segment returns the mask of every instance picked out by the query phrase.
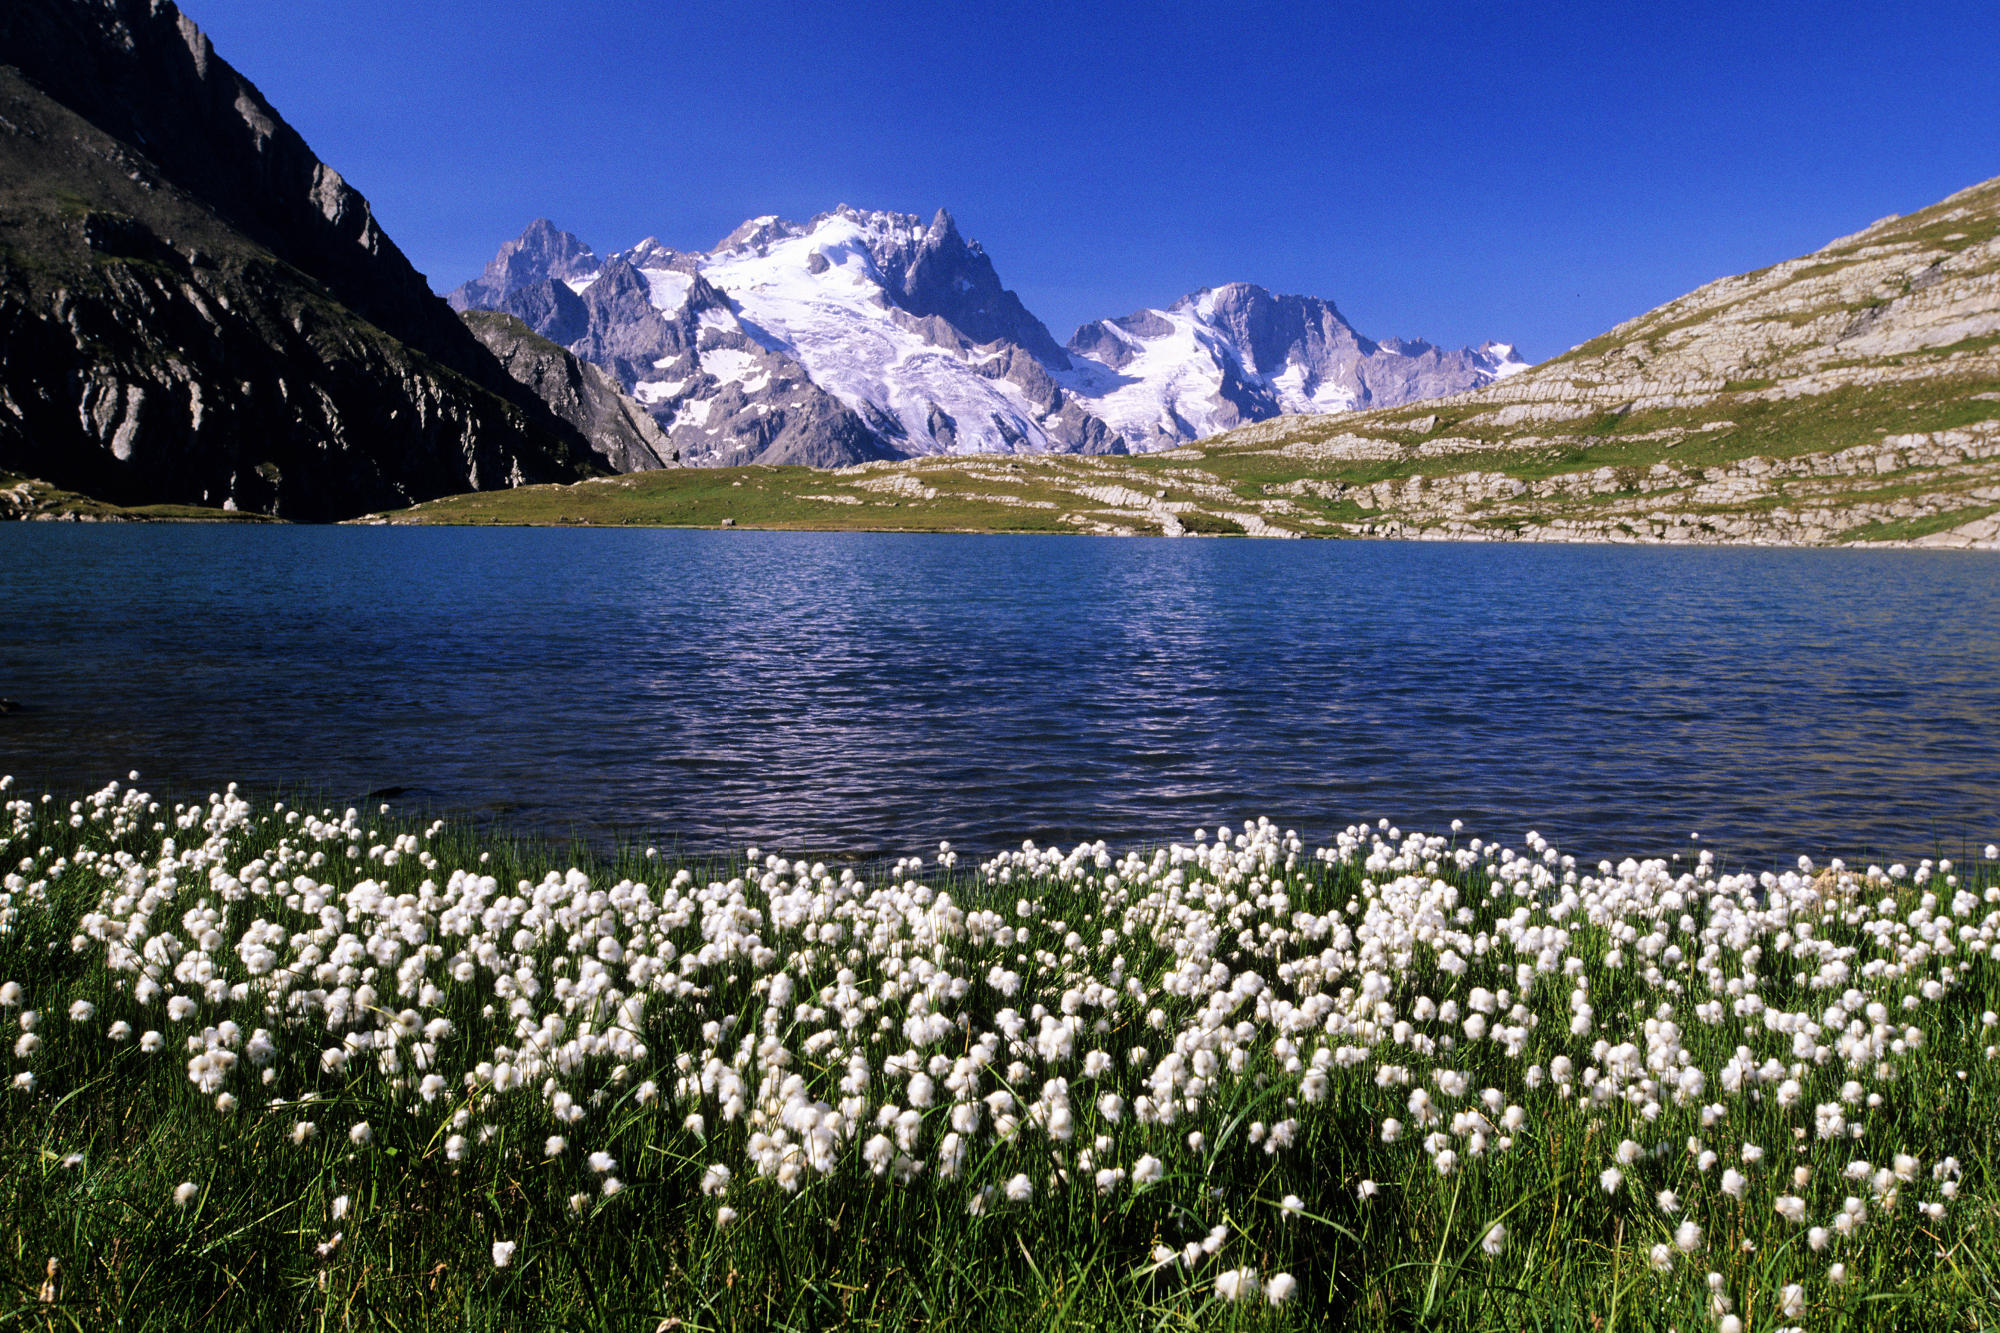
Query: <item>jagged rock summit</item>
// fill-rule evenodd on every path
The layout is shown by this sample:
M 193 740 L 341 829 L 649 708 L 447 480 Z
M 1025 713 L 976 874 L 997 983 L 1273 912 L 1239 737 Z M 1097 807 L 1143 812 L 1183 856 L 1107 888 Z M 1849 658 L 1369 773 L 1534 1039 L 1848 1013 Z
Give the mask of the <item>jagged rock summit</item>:
M 1475 389 L 1528 368 L 1511 345 L 1494 343 L 1449 352 L 1422 340 L 1373 341 L 1357 333 L 1332 303 L 1307 296 L 1276 295 L 1255 284 L 1234 283 L 1193 293 L 1167 307 L 1085 325 L 1069 341 L 1075 369 L 1063 382 L 1088 400 L 1093 410 L 1135 450 L 1166 448 L 1237 426 L 1286 414 L 1340 412 L 1388 406 Z
M 938 454 L 1045 452 L 1097 454 L 1168 448 L 1212 432 L 1285 412 L 1345 410 L 1476 388 L 1526 365 L 1504 344 L 1449 352 L 1421 342 L 1374 343 L 1353 331 L 1330 303 L 1234 284 L 1197 293 L 1169 308 L 1086 326 L 1066 349 L 1001 281 L 989 256 L 941 209 L 931 218 L 841 206 L 801 224 L 770 215 L 748 219 L 706 252 L 675 250 L 654 239 L 601 259 L 580 239 L 540 219 L 501 250 L 482 276 L 449 294 L 454 307 L 502 310 L 607 371 L 651 410 L 687 462 L 865 461 Z
M 828 465 L 946 452 L 1101 452 L 1117 447 L 1104 428 L 1052 380 L 1049 366 L 1067 367 L 1068 357 L 1047 330 L 999 280 L 990 260 L 942 210 L 927 224 L 914 216 L 841 207 L 801 224 L 770 216 L 749 219 L 706 252 L 677 251 L 652 238 L 602 259 L 577 238 L 538 221 L 498 255 L 483 276 L 449 294 L 454 307 L 499 309 L 606 370 L 651 410 L 685 461 L 704 463 L 792 462 Z

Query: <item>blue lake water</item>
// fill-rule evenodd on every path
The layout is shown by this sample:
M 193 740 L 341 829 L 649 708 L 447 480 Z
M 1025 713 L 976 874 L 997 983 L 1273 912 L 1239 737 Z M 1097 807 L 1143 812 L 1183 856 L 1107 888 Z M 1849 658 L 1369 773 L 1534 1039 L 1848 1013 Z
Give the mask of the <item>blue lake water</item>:
M 1516 841 L 1531 827 L 1588 859 L 1687 850 L 1691 832 L 1739 866 L 1795 856 L 1956 854 L 2000 836 L 2000 558 L 1958 553 L 786 534 L 748 532 L 65 526 L 0 524 L 0 694 L 24 706 L 0 721 L 0 767 L 28 787 L 80 792 L 136 768 L 156 793 L 202 794 L 225 782 L 309 791 L 340 805 L 392 787 L 402 808 L 476 814 L 519 830 L 868 856 L 1102 837 L 1126 845 L 1264 813 L 1315 840 L 1364 817 Z

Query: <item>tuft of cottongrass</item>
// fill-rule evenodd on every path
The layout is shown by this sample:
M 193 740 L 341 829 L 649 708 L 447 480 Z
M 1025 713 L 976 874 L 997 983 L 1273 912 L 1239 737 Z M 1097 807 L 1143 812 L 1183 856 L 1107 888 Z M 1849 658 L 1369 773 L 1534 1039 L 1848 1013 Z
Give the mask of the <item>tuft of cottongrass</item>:
M 1548 1301 L 1597 1301 L 1621 1226 L 1639 1298 L 1681 1325 L 1761 1318 L 1857 1279 L 1917 1290 L 1941 1281 L 1930 1247 L 1966 1243 L 1991 1191 L 1961 1168 L 1981 1143 L 1966 1114 L 1998 1093 L 2000 890 L 1992 869 L 1944 862 L 1730 874 L 1705 850 L 1682 859 L 1579 863 L 1532 833 L 1521 850 L 1358 824 L 1319 849 L 1262 820 L 1145 851 L 1026 846 L 961 868 L 953 852 L 864 873 L 763 852 L 716 868 L 633 854 L 618 865 L 526 865 L 506 846 L 370 813 L 256 807 L 233 791 L 171 809 L 121 786 L 63 808 L 15 799 L 0 812 L 0 1002 L 13 1018 L 10 1106 L 64 1118 L 51 1143 L 103 1143 L 101 1124 L 120 1101 L 172 1106 L 177 1122 L 142 1196 L 184 1173 L 215 1181 L 214 1200 L 325 1188 L 343 1225 L 272 1300 L 321 1291 L 330 1269 L 390 1273 L 399 1244 L 447 1267 L 490 1244 L 496 1269 L 517 1253 L 475 1226 L 526 1236 L 556 1216 L 576 1243 L 534 1252 L 559 1290 L 584 1253 L 642 1265 L 664 1289 L 677 1281 L 624 1236 L 690 1236 L 688 1259 L 738 1273 L 746 1294 L 772 1291 L 771 1236 L 823 1226 L 829 1257 L 844 1252 L 836 1218 L 924 1216 L 923 1234 L 872 1233 L 883 1255 L 914 1244 L 989 1245 L 1002 1226 L 1040 1261 L 1116 1215 L 1139 1241 L 1102 1259 L 1168 1294 L 1285 1306 L 1298 1287 L 1284 1268 L 1327 1248 L 1326 1210 L 1363 1239 L 1391 1301 L 1436 1253 L 1504 1255 L 1511 1235 L 1492 1215 L 1553 1242 Z M 1534 1301 L 1467 1276 L 1464 1300 L 1496 1300 L 1502 1321 L 1538 1322 Z M 398 1210 L 353 1207 L 401 1190 L 422 1201 L 426 1235 L 413 1241 Z M 909 1267 L 862 1274 L 919 1308 Z M 217 1218 L 196 1221 L 270 1244 L 254 1213 Z M 114 1191 L 123 1163 L 95 1153 L 89 1185 Z M 1674 1228 L 1631 1263 L 1632 1235 Z

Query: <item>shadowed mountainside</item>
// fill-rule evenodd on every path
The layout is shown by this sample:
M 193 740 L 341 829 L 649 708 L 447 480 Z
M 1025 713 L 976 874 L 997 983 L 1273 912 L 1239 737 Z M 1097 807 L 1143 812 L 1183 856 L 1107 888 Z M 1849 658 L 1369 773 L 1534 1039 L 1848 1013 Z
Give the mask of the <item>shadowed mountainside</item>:
M 461 491 L 576 478 L 604 469 L 584 435 L 506 373 L 379 229 L 368 206 L 166 0 L 13 0 L 0 11 L 0 467 L 120 504 L 189 503 L 320 520 Z

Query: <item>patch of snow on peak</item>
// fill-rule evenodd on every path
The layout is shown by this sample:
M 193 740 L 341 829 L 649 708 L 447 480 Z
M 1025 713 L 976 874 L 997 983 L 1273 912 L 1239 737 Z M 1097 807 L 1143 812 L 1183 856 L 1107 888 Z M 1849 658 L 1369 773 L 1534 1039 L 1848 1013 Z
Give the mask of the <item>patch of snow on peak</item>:
M 1503 379 L 1531 368 L 1532 363 L 1521 358 L 1516 347 L 1507 343 L 1489 343 L 1480 348 L 1481 352 L 1493 359 L 1492 374 L 1495 380 Z
M 681 309 L 685 304 L 694 280 L 692 275 L 670 269 L 649 267 L 638 270 L 648 285 L 650 303 L 657 309 L 668 313 Z

